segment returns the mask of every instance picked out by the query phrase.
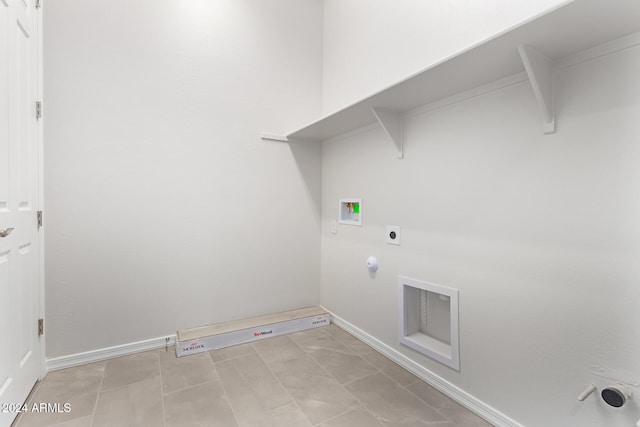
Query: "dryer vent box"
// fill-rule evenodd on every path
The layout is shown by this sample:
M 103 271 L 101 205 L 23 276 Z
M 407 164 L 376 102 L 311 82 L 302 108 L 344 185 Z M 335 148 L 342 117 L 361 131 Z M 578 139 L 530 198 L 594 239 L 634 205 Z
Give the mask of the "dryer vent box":
M 458 290 L 456 289 L 399 276 L 400 297 L 400 343 L 454 369 L 459 370 L 458 312 Z

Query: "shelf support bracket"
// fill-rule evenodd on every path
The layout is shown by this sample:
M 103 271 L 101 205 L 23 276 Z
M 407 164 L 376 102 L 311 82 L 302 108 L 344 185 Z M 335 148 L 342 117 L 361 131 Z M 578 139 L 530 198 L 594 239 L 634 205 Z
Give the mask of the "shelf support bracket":
M 262 132 L 261 135 L 261 139 L 264 140 L 273 141 L 284 142 L 288 142 L 288 139 L 286 135 L 282 135 L 269 133 Z
M 550 134 L 555 132 L 555 110 L 554 106 L 555 96 L 555 72 L 552 60 L 539 52 L 526 45 L 519 45 L 518 50 L 530 82 L 543 117 L 543 130 L 544 134 Z
M 403 130 L 401 113 L 396 111 L 382 108 L 371 107 L 371 110 L 377 120 L 383 128 L 386 133 L 395 145 L 398 151 L 398 158 L 403 159 Z

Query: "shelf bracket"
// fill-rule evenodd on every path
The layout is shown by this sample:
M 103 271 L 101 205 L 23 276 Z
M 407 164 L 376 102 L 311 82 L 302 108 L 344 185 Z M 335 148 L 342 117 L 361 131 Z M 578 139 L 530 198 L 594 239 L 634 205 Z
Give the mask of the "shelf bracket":
M 529 46 L 519 45 L 518 50 L 530 82 L 543 117 L 543 130 L 544 134 L 550 134 L 555 132 L 555 112 L 554 108 L 555 88 L 555 72 L 552 60 Z
M 401 113 L 396 111 L 382 108 L 372 107 L 370 108 L 375 117 L 391 140 L 393 141 L 398 151 L 398 158 L 403 159 L 403 133 Z
M 269 133 L 262 132 L 261 135 L 261 139 L 264 140 L 273 141 L 284 142 L 288 142 L 288 139 L 286 135 L 273 134 Z

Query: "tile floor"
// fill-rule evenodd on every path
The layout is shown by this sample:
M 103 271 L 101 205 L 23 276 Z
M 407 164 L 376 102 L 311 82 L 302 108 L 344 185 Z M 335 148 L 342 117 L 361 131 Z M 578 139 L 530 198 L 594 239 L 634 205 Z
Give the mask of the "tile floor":
M 67 413 L 25 413 L 14 424 L 18 427 L 69 427 L 136 426 L 169 427 L 179 426 L 300 427 L 310 426 L 331 427 L 431 426 L 438 427 L 486 427 L 491 425 L 478 417 L 335 325 L 325 327 L 177 359 L 172 348 L 147 352 L 49 373 L 32 394 L 29 402 L 70 404 L 71 411 Z

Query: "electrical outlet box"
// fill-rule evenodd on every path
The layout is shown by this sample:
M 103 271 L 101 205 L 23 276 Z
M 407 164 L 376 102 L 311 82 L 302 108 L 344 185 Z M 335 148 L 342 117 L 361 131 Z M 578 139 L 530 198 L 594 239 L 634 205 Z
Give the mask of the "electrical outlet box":
M 400 227 L 398 226 L 387 226 L 386 231 L 386 244 L 400 245 Z

